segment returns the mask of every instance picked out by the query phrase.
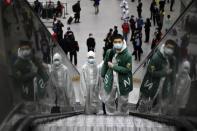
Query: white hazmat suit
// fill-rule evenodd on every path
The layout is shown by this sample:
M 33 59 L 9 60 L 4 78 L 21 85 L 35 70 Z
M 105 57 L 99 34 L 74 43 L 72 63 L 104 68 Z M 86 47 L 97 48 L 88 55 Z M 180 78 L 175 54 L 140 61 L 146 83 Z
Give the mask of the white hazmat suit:
M 90 51 L 88 53 L 88 62 L 86 63 L 82 66 L 82 70 L 80 79 L 80 84 L 82 91 L 82 93 L 85 99 L 85 113 L 88 114 L 98 114 L 100 112 L 101 102 L 99 99 L 99 74 L 97 66 L 95 60 L 95 56 L 94 52 Z
M 55 99 L 57 106 L 60 106 L 64 111 L 65 107 L 73 107 L 75 103 L 75 95 L 74 90 L 72 84 L 71 77 L 70 79 L 68 68 L 63 64 L 62 59 L 62 58 L 59 53 L 55 53 L 53 57 L 53 64 L 51 74 L 51 82 L 52 88 L 54 92 L 53 94 L 54 94 Z
M 181 66 L 179 73 L 177 74 L 176 81 L 176 91 L 175 89 L 176 94 L 176 98 L 175 102 L 178 108 L 185 108 L 188 101 L 190 90 L 191 83 L 191 79 L 189 75 L 190 67 L 190 63 L 188 61 L 184 61 Z

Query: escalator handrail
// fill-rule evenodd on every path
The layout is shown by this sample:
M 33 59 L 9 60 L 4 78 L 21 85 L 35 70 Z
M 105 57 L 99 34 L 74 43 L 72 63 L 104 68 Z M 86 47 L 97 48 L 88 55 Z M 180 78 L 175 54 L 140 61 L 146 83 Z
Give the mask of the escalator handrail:
M 84 114 L 84 111 L 82 110 L 80 111 L 76 111 L 64 113 L 56 113 L 52 114 L 38 115 L 29 115 L 19 124 L 21 125 L 18 125 L 17 129 L 13 129 L 16 131 L 25 131 L 34 121 L 38 120 L 42 120 L 42 122 L 48 122 L 61 119 L 64 118 L 70 117 L 82 114 Z M 35 123 L 38 124 L 40 123 Z M 11 131 L 13 131 L 12 129 Z
M 14 115 L 24 104 L 25 103 L 19 103 L 15 106 L 14 107 L 9 113 L 3 121 L 0 126 L 0 131 L 4 129 L 3 128 L 9 123 L 9 121 Z
M 184 131 L 194 131 L 197 129 L 184 117 L 177 117 L 173 116 L 161 115 L 155 115 L 151 114 L 139 113 L 130 112 L 129 115 L 130 115 L 146 119 L 150 119 L 149 120 L 157 122 L 162 123 L 169 125 L 174 126 L 178 128 L 184 128 Z
M 169 29 L 163 36 L 158 43 L 158 44 L 145 58 L 136 69 L 133 73 L 134 76 L 136 72 L 147 62 L 156 50 L 158 50 L 158 49 L 162 44 L 162 42 L 166 37 L 172 30 L 185 14 L 190 8 L 193 4 L 195 1 L 196 0 L 192 0 L 184 10 L 179 16 Z

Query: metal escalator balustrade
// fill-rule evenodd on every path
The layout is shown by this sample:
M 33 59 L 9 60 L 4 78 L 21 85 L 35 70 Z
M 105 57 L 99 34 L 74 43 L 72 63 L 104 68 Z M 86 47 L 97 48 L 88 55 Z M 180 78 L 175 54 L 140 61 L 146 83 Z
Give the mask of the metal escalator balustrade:
M 141 90 L 146 84 L 147 88 L 151 90 L 151 87 L 154 86 L 156 80 L 163 79 L 163 83 L 159 81 L 158 87 L 153 87 L 157 90 L 156 97 L 153 101 L 149 101 L 149 98 L 145 99 L 144 97 L 144 108 L 150 108 L 148 111 L 133 111 L 134 114 L 138 114 L 142 117 L 157 116 L 162 118 L 169 117 L 173 120 L 179 120 L 174 123 L 182 122 L 181 126 L 182 125 L 190 127 L 188 130 L 193 130 L 197 127 L 196 119 L 197 121 L 196 114 L 197 108 L 195 102 L 196 96 L 196 74 L 197 70 L 196 61 L 197 63 L 196 54 L 197 47 L 196 44 L 196 30 L 194 29 L 197 25 L 197 19 L 196 15 L 197 7 L 197 1 L 188 1 L 188 3 L 186 7 L 167 33 L 164 36 L 161 40 L 158 46 L 155 50 L 151 52 L 138 68 L 134 71 L 133 76 L 138 75 L 142 75 L 142 80 L 139 85 L 140 95 L 143 91 Z M 162 55 L 162 49 L 167 40 L 172 40 L 177 45 L 172 56 L 163 58 L 167 60 L 168 66 L 162 63 L 157 63 L 157 65 L 154 65 L 156 54 L 161 53 Z M 162 75 L 162 77 L 159 76 L 159 73 L 165 73 L 167 69 L 172 69 L 172 72 L 167 75 Z M 157 67 L 160 65 L 164 66 L 163 71 Z M 144 80 L 149 80 L 148 83 Z M 147 64 L 144 66 L 145 62 Z M 149 75 L 147 79 L 147 74 Z M 148 107 L 148 103 L 150 106 Z
M 53 57 L 55 53 L 59 53 L 63 57 L 62 64 L 66 66 L 69 73 L 70 83 L 76 81 L 79 77 L 79 73 L 76 68 L 76 67 L 71 64 L 62 50 L 59 46 L 56 41 L 53 41 L 51 35 L 48 30 L 41 21 L 38 16 L 34 13 L 29 4 L 26 0 L 19 0 L 9 1 L 12 3 L 7 4 L 2 0 L 0 3 L 0 59 L 0 77 L 1 91 L 0 122 L 1 126 L 0 129 L 6 126 L 6 130 L 11 129 L 14 124 L 21 119 L 21 120 L 25 119 L 24 116 L 34 114 L 50 114 L 52 107 L 56 106 L 55 102 L 54 89 L 51 84 L 51 72 L 53 69 Z M 62 112 L 67 112 L 73 110 L 75 105 L 69 108 L 64 105 L 63 106 Z M 23 103 L 15 112 L 13 115 L 12 113 L 19 103 Z

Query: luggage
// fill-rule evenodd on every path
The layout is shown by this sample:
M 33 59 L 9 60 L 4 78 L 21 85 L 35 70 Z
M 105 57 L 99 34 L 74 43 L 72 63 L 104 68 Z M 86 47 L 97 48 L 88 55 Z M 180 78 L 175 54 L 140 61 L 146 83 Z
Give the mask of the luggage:
M 71 24 L 73 20 L 73 17 L 71 15 L 68 19 L 67 24 Z

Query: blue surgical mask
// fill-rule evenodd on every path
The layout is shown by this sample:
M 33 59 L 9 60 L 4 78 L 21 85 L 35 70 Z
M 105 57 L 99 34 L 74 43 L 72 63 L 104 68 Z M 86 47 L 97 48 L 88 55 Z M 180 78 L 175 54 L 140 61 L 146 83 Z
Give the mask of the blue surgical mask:
M 90 58 L 89 60 L 88 58 L 88 63 L 90 64 L 94 64 L 95 63 L 95 59 Z
M 123 44 L 121 43 L 116 43 L 118 44 L 114 44 L 114 48 L 116 49 L 120 49 L 118 50 L 122 49 Z

